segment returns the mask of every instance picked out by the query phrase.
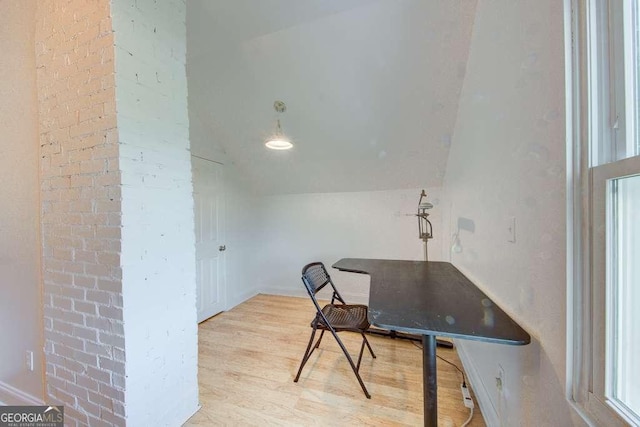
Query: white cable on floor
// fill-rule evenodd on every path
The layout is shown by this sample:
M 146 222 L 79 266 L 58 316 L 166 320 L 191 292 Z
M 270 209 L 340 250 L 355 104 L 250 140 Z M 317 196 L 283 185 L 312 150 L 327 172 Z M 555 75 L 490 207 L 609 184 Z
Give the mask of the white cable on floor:
M 470 423 L 473 416 L 474 411 L 473 408 L 470 408 L 470 413 L 468 418 L 461 427 L 466 427 Z

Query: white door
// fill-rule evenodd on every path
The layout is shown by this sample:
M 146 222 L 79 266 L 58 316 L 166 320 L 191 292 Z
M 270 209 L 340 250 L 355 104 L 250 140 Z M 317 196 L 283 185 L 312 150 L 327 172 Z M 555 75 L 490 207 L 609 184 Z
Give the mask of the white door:
M 223 166 L 218 163 L 192 156 L 194 196 L 196 247 L 197 300 L 198 322 L 201 322 L 222 311 L 226 308 L 225 270 L 224 243 L 224 199 L 222 170 Z

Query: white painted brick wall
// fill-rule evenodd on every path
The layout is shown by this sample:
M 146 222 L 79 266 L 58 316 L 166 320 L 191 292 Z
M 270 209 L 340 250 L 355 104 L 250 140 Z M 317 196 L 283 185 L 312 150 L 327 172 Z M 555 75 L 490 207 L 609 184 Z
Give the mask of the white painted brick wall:
M 126 383 L 127 423 L 131 425 L 181 425 L 198 407 L 197 370 L 197 335 L 195 281 L 195 247 L 192 191 L 187 108 L 187 85 L 185 67 L 186 39 L 186 6 L 183 0 L 117 0 L 112 5 L 116 52 L 116 90 L 118 127 L 120 139 L 119 163 L 122 176 L 122 261 L 126 363 Z
M 40 127 L 41 211 L 43 250 L 44 305 L 46 376 L 46 403 L 64 403 L 67 425 L 125 425 L 124 386 L 125 369 L 123 311 L 120 259 L 121 241 L 121 196 L 118 141 L 116 124 L 113 35 L 111 30 L 110 3 L 106 0 L 38 0 L 36 29 L 36 63 Z
M 40 134 L 46 376 L 48 401 L 65 404 L 68 425 L 179 425 L 197 409 L 197 334 L 195 300 L 195 246 L 193 228 L 193 207 L 187 114 L 185 2 L 179 1 L 42 0 L 38 4 L 36 39 L 38 101 L 40 112 Z M 111 13 L 116 34 L 114 47 Z

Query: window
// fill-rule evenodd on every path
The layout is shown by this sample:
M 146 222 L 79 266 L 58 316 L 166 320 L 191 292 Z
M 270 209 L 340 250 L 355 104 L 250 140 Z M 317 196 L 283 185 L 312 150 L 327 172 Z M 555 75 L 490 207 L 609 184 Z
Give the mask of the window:
M 591 251 L 593 260 L 591 282 L 593 297 L 593 343 L 594 363 L 592 367 L 592 403 L 612 408 L 636 425 L 640 425 L 640 366 L 637 362 L 640 346 L 640 312 L 637 308 L 640 304 L 640 249 L 640 170 L 640 157 L 636 156 L 592 168 L 592 216 L 593 222 Z
M 610 269 L 612 290 L 610 300 L 612 315 L 610 351 L 612 364 L 609 398 L 640 425 L 640 364 L 636 362 L 640 351 L 640 313 L 637 309 L 640 298 L 640 264 L 635 260 L 640 260 L 640 178 L 639 174 L 631 177 L 617 178 L 610 181 L 608 190 L 610 203 L 608 211 L 611 229 L 611 239 L 607 242 L 611 256 Z
M 573 26 L 574 114 L 573 177 L 575 181 L 571 205 L 574 215 L 569 237 L 576 240 L 569 254 L 573 256 L 573 294 L 573 317 L 568 326 L 578 332 L 573 334 L 572 350 L 571 397 L 588 416 L 603 425 L 640 425 L 640 364 L 634 360 L 640 351 L 640 225 L 640 0 L 573 0 Z

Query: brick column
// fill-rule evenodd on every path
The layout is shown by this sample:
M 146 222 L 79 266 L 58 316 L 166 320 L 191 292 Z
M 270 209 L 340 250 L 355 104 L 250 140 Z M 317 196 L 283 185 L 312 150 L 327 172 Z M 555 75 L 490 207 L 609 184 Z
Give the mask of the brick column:
M 184 0 L 121 0 L 112 4 L 113 27 L 115 36 L 117 116 L 120 145 L 120 167 L 122 179 L 122 257 L 127 382 L 126 386 L 127 422 L 133 425 L 181 425 L 198 408 L 196 288 L 194 215 L 187 103 L 186 48 L 186 4 Z
M 146 1 L 142 0 L 42 0 L 38 2 L 36 37 L 37 82 L 40 124 L 45 344 L 47 403 L 65 404 L 68 425 L 180 425 L 198 408 L 197 363 L 197 333 L 195 297 L 195 245 L 185 61 L 186 53 L 185 0 Z
M 116 124 L 113 34 L 111 24 L 109 0 L 39 0 L 36 27 L 36 54 L 41 156 L 41 215 L 43 240 L 44 314 L 44 332 L 46 367 L 46 398 L 49 403 L 64 403 L 68 425 L 125 425 L 124 389 L 125 369 L 122 287 L 120 262 L 121 242 L 121 193 L 118 136 Z

